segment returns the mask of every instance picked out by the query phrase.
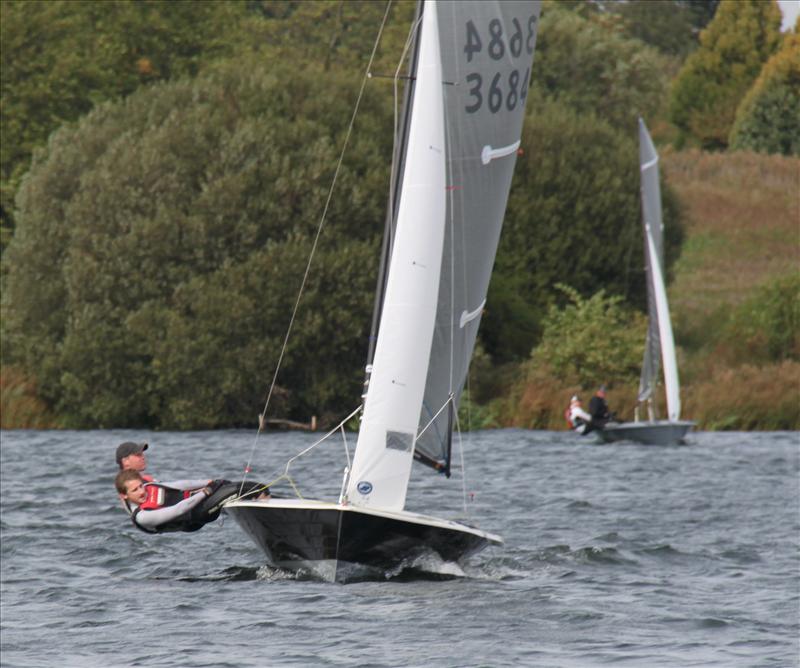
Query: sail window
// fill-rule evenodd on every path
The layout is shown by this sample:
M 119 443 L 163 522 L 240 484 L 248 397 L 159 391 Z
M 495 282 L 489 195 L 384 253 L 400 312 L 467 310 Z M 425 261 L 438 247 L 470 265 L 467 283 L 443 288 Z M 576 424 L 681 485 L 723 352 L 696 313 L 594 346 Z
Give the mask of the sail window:
M 411 452 L 413 447 L 414 435 L 410 433 L 391 431 L 386 431 L 386 448 L 407 452 Z

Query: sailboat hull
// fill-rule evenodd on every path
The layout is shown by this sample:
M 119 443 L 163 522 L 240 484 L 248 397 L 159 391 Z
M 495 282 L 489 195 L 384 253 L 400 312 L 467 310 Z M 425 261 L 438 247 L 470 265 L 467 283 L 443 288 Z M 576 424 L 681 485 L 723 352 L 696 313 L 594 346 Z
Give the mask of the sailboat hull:
M 324 580 L 342 582 L 374 575 L 380 576 L 413 563 L 415 559 L 435 553 L 445 562 L 455 562 L 479 551 L 491 544 L 503 544 L 500 537 L 462 524 L 406 512 L 379 511 L 360 507 L 297 499 L 273 499 L 266 501 L 235 501 L 224 508 L 262 550 L 271 566 L 294 571 L 308 570 Z
M 639 422 L 609 423 L 601 430 L 597 432 L 601 441 L 606 442 L 630 441 L 648 445 L 668 445 L 683 444 L 685 436 L 696 423 L 690 421 L 650 421 L 646 422 Z

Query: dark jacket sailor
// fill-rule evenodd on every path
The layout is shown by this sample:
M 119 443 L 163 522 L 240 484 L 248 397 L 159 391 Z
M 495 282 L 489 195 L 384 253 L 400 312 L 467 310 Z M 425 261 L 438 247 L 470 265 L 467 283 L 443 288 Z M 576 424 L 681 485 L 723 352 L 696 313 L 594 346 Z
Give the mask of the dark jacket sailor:
M 591 399 L 589 405 L 589 412 L 595 428 L 602 428 L 613 416 L 609 409 L 606 399 L 606 389 L 605 385 L 601 385 L 595 394 Z
M 120 497 L 129 509 L 134 526 L 148 533 L 159 533 L 171 531 L 196 531 L 207 523 L 217 519 L 224 501 L 239 494 L 240 484 L 222 480 L 184 480 L 160 483 L 146 483 L 138 472 L 131 470 L 122 470 L 115 477 L 115 485 Z M 244 494 L 257 495 L 259 500 L 269 498 L 269 490 L 259 483 L 248 483 L 242 490 Z

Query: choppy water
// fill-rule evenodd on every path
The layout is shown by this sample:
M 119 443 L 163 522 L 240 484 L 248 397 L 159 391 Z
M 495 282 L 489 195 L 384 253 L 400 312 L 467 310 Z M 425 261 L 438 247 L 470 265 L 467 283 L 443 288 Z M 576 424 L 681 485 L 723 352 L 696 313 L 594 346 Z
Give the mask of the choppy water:
M 472 433 L 466 441 L 468 520 L 505 537 L 507 544 L 442 570 L 460 575 L 453 579 L 406 577 L 337 586 L 263 568 L 263 556 L 230 519 L 193 534 L 150 536 L 133 529 L 115 498 L 113 450 L 121 440 L 149 440 L 149 471 L 161 479 L 202 476 L 236 478 L 247 460 L 254 439 L 251 432 L 156 433 L 128 432 L 1 432 L 0 662 L 4 667 L 97 666 L 371 666 L 725 666 L 797 666 L 800 661 L 800 437 L 795 433 L 697 433 L 688 446 L 665 448 L 625 445 L 590 446 L 567 433 L 513 431 Z M 345 458 L 341 442 L 333 442 L 292 468 L 303 490 L 335 499 Z M 419 498 L 433 498 L 439 512 L 454 516 L 462 511 L 461 483 L 418 471 L 409 495 L 411 509 L 421 510 Z M 309 434 L 283 434 L 259 439 L 254 460 L 257 478 L 269 478 L 272 469 L 315 439 Z

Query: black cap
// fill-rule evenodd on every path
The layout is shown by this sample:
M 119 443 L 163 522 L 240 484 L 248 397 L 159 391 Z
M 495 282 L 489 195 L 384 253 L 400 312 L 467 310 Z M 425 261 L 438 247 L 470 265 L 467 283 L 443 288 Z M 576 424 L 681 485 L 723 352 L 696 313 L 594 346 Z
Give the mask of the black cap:
M 117 447 L 116 454 L 116 462 L 121 468 L 122 464 L 122 460 L 129 455 L 141 453 L 148 448 L 148 444 L 144 443 L 124 442 Z

